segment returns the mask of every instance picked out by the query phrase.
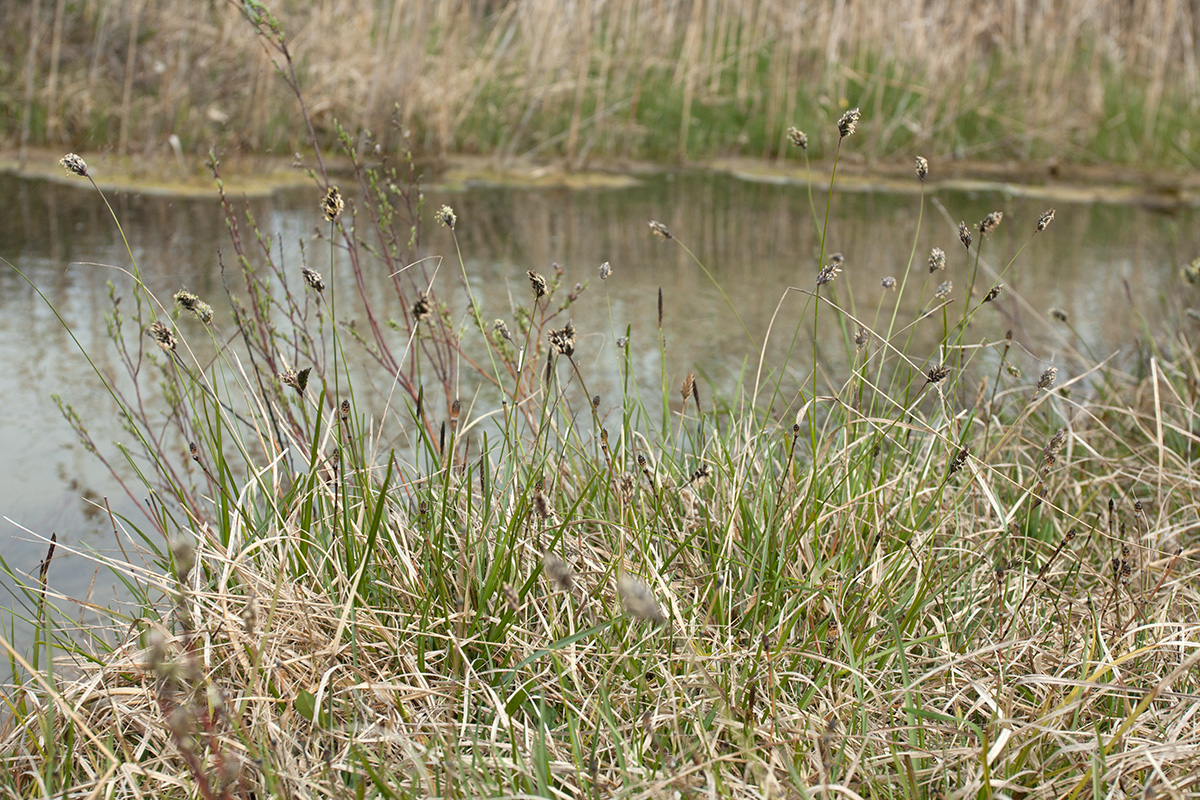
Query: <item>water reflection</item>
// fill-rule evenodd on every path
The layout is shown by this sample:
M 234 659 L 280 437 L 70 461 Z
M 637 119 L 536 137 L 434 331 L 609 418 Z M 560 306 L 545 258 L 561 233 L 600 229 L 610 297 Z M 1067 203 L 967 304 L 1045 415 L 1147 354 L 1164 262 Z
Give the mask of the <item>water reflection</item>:
M 778 309 L 763 365 L 776 371 L 798 330 L 791 371 L 773 376 L 785 386 L 803 379 L 813 352 L 811 317 L 800 318 L 807 300 L 786 287 L 812 288 L 822 241 L 804 188 L 748 183 L 712 174 L 654 177 L 631 189 L 582 191 L 476 187 L 452 194 L 432 192 L 427 209 L 448 201 L 459 214 L 458 237 L 467 273 L 480 296 L 484 318 L 512 320 L 512 305 L 529 303 L 526 268 L 551 274 L 553 261 L 562 264 L 564 287 L 587 283 L 569 313 L 579 331 L 578 358 L 601 393 L 618 385 L 616 338 L 631 332 L 634 368 L 654 386 L 663 373 L 673 387 L 691 370 L 702 376 L 705 390 L 726 389 L 757 368 L 758 350 Z M 1147 320 L 1177 319 L 1182 296 L 1176 270 L 1200 252 L 1200 232 L 1194 209 L 1167 214 L 1119 206 L 1062 206 L 1047 233 L 1031 236 L 1045 203 L 1001 195 L 937 194 L 927 198 L 918 233 L 919 197 L 850 192 L 833 197 L 825 251 L 846 254 L 832 297 L 860 317 L 886 328 L 897 296 L 880 285 L 887 275 L 910 283 L 896 318 L 905 326 L 930 304 L 937 284 L 952 280 L 950 316 L 960 315 L 970 267 L 954 227 L 960 218 L 973 225 L 991 210 L 1004 211 L 1004 224 L 984 244 L 978 292 L 986 291 L 1000 271 L 1009 290 L 974 319 L 968 341 L 998 340 L 1010 329 L 1024 351 L 1017 359 L 1032 374 L 1054 362 L 1069 378 L 1076 349 L 1100 357 L 1133 348 Z M 103 374 L 116 378 L 122 372 L 106 333 L 109 280 L 130 304 L 125 247 L 103 204 L 86 188 L 0 177 L 10 210 L 0 217 L 1 252 L 37 285 L 70 328 L 70 334 L 26 282 L 8 268 L 0 271 L 3 364 L 0 387 L 8 401 L 0 426 L 6 457 L 0 469 L 0 512 L 8 519 L 0 533 L 5 558 L 16 567 L 31 571 L 46 550 L 18 525 L 47 536 L 54 530 L 65 545 L 114 549 L 112 523 L 102 507 L 106 497 L 115 514 L 135 514 L 139 497 L 125 497 L 101 464 L 80 445 L 49 398 L 56 392 L 77 411 L 105 455 L 119 466 L 122 456 L 112 443 L 128 438 L 80 347 Z M 230 249 L 217 202 L 115 195 L 111 198 L 149 286 L 163 299 L 185 287 L 212 303 L 228 328 L 228 306 L 217 257 Z M 310 240 L 320 221 L 316 190 L 254 202 L 252 209 L 290 267 L 299 271 L 301 239 Z M 423 252 L 448 255 L 436 272 L 438 292 L 462 315 L 461 275 L 449 231 L 427 224 Z M 77 597 L 86 593 L 93 573 L 62 549 L 50 575 L 56 586 Z M 397 316 L 415 297 L 397 298 L 382 267 L 368 277 L 381 316 Z M 830 313 L 815 338 L 827 345 L 822 367 L 827 379 L 837 384 L 841 333 Z M 939 315 L 914 327 L 914 355 L 931 351 L 942 331 Z M 925 259 L 934 245 L 949 253 L 947 271 L 930 276 Z M 667 363 L 659 362 L 658 297 L 662 290 Z M 680 241 L 652 237 L 647 222 L 661 220 Z M 334 270 L 341 298 L 354 293 L 345 270 Z M 607 260 L 614 275 L 602 283 L 596 270 Z M 711 271 L 727 300 L 681 244 Z M 1067 325 L 1049 318 L 1051 306 L 1067 312 Z

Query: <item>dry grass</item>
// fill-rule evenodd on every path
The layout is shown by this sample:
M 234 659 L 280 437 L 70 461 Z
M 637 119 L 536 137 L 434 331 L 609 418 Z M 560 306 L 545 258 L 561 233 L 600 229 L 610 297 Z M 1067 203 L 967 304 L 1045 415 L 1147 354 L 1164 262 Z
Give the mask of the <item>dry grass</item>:
M 300 79 L 325 146 L 333 145 L 335 119 L 351 130 L 369 129 L 390 149 L 399 144 L 396 121 L 417 132 L 421 150 L 563 157 L 572 166 L 597 157 L 699 157 L 730 154 L 775 155 L 785 147 L 785 128 L 800 119 L 835 117 L 848 106 L 861 105 L 867 117 L 858 154 L 869 157 L 918 152 L 942 161 L 949 157 L 1113 160 L 1136 164 L 1195 164 L 1189 124 L 1200 96 L 1200 20 L 1188 2 L 1149 3 L 1134 9 L 1116 0 L 1073 0 L 1055 4 L 993 3 L 985 9 L 948 0 L 864 4 L 770 0 L 627 0 L 566 4 L 555 1 L 399 0 L 377 3 L 322 0 L 273 8 L 301 59 Z M 8 67 L 7 111 L 10 138 L 127 151 L 158 151 L 176 134 L 185 150 L 203 154 L 214 142 L 231 149 L 291 151 L 307 138 L 291 97 L 279 88 L 264 52 L 242 23 L 237 3 L 141 2 L 32 3 L 4 0 L 8 51 L 31 56 Z

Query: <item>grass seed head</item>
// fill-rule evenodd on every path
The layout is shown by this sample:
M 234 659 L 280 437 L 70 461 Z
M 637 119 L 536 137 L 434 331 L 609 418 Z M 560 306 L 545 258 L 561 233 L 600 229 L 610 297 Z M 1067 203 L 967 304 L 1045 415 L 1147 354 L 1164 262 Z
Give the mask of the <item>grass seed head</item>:
M 418 323 L 422 322 L 430 316 L 432 309 L 431 304 L 426 294 L 421 294 L 413 306 L 412 311 L 413 316 Z
M 442 225 L 454 231 L 457 221 L 457 217 L 453 209 L 447 205 L 442 205 L 435 214 L 435 220 Z
M 935 296 L 938 300 L 942 300 L 948 297 L 953 288 L 953 282 L 948 280 L 940 283 L 936 289 Z
M 303 394 L 311 371 L 311 367 L 298 371 L 289 368 L 278 376 L 281 383 L 292 388 L 299 394 Z
M 175 294 L 173 299 L 178 306 L 183 309 L 190 312 L 205 324 L 210 323 L 213 317 L 213 310 L 211 306 L 203 301 L 196 295 L 185 290 L 181 290 Z
M 511 333 L 506 323 L 500 319 L 496 319 L 493 324 L 493 330 L 504 339 L 511 342 L 512 338 Z
M 573 588 L 575 575 L 574 571 L 566 561 L 552 553 L 547 553 L 542 560 L 543 573 L 557 589 L 564 591 L 569 591 Z
M 627 575 L 621 575 L 616 586 L 626 612 L 636 619 L 645 620 L 660 624 L 666 622 L 666 617 L 647 585 L 637 578 Z
M 345 204 L 338 187 L 331 185 L 327 190 L 326 194 L 321 203 L 321 210 L 326 221 L 332 222 L 338 219 L 344 210 Z
M 695 377 L 694 372 L 689 372 L 685 377 L 682 383 L 680 393 L 682 398 L 685 403 L 693 393 L 695 384 Z
M 993 211 L 986 215 L 980 222 L 978 227 L 981 237 L 989 235 L 997 229 L 1003 218 L 1003 212 L 997 211 Z
M 895 277 L 891 276 L 887 276 L 882 279 L 881 284 L 883 288 L 895 291 L 897 290 L 897 281 Z
M 1054 219 L 1055 215 L 1055 209 L 1051 208 L 1041 214 L 1038 220 L 1036 228 L 1036 232 L 1043 232 Z
M 535 296 L 535 300 L 544 297 L 547 292 L 547 283 L 545 277 L 534 271 L 530 270 L 526 272 Z
M 803 150 L 807 150 L 808 138 L 804 132 L 793 126 L 787 128 L 787 134 L 789 142 L 794 146 Z
M 818 287 L 832 282 L 837 275 L 841 270 L 840 262 L 832 262 L 821 269 L 817 274 L 816 283 Z
M 949 468 L 949 475 L 953 475 L 960 471 L 966 463 L 970 453 L 970 446 L 964 446 L 958 450 Z
M 569 358 L 573 356 L 576 342 L 576 332 L 572 322 L 568 322 L 562 329 L 555 330 L 551 330 L 549 334 L 549 341 L 552 347 L 560 354 Z
M 916 160 L 916 173 L 920 181 L 924 182 L 928 176 L 929 164 L 926 158 L 917 155 Z
M 1051 388 L 1055 383 L 1058 371 L 1057 367 L 1051 366 L 1044 370 L 1037 382 L 1037 390 L 1040 391 Z
M 938 271 L 944 270 L 946 266 L 946 256 L 945 251 L 938 247 L 933 247 L 930 253 L 928 264 L 930 273 Z
M 936 384 L 943 380 L 949 373 L 950 369 L 946 365 L 939 365 L 928 370 L 926 375 L 928 384 Z
M 600 266 L 599 271 L 600 279 L 605 281 L 612 275 L 612 269 L 610 263 L 607 261 Z
M 653 234 L 663 239 L 672 239 L 673 236 L 667 227 L 663 224 L 657 221 L 649 221 L 649 226 Z
M 149 334 L 156 344 L 165 351 L 172 352 L 176 350 L 177 344 L 177 338 L 172 330 L 159 320 L 150 325 Z
M 965 221 L 960 221 L 958 228 L 959 237 L 965 248 L 969 249 L 972 241 L 972 235 L 970 229 L 966 226 Z
M 1057 307 L 1051 307 L 1048 311 L 1049 316 L 1058 322 L 1067 323 L 1069 319 L 1067 312 Z
M 60 164 L 70 173 L 82 177 L 90 177 L 86 163 L 81 157 L 73 153 L 69 153 L 60 159 Z
M 302 267 L 302 275 L 305 282 L 308 286 L 319 293 L 323 293 L 325 285 L 321 274 L 307 267 Z
M 856 132 L 857 124 L 861 116 L 860 108 L 856 107 L 845 112 L 839 120 L 838 127 L 840 137 L 844 138 Z
M 985 296 L 982 302 L 990 302 L 996 300 L 1002 293 L 1004 289 L 1004 285 L 999 283 L 991 287 Z

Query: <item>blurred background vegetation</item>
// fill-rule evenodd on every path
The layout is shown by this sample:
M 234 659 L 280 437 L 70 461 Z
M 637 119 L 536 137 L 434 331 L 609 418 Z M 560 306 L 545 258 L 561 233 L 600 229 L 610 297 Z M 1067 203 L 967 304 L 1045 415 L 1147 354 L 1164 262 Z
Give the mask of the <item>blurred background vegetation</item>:
M 332 145 L 337 121 L 354 133 L 367 128 L 386 147 L 397 147 L 406 129 L 418 154 L 476 153 L 499 157 L 555 158 L 575 168 L 596 160 L 693 161 L 727 156 L 776 157 L 785 149 L 787 125 L 819 129 L 854 104 L 864 111 L 854 155 L 868 160 L 919 152 L 933 159 L 1018 160 L 1187 168 L 1199 161 L 1193 123 L 1200 105 L 1200 0 L 987 0 L 893 0 L 887 3 L 828 0 L 279 0 L 266 4 L 288 37 L 306 98 L 322 139 Z M 298 108 L 242 14 L 244 3 L 225 0 L 0 0 L 3 20 L 0 72 L 0 136 L 9 148 L 42 145 L 141 154 L 208 151 L 291 154 L 305 138 Z M 816 136 L 813 157 L 827 156 L 834 137 Z

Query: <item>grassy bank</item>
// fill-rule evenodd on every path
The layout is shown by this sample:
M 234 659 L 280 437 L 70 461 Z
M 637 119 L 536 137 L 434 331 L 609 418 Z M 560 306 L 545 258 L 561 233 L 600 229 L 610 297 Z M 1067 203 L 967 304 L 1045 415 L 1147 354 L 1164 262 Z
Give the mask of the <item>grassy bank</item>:
M 1195 327 L 1181 319 L 1129 373 L 1078 359 L 1024 374 L 1009 359 L 1022 342 L 973 340 L 971 322 L 1000 304 L 1024 302 L 1020 288 L 983 279 L 999 236 L 1021 243 L 1013 260 L 1035 260 L 1055 230 L 1053 210 L 1019 227 L 995 214 L 946 232 L 942 251 L 908 253 L 904 273 L 871 277 L 895 288 L 876 305 L 857 304 L 846 273 L 872 270 L 850 251 L 799 262 L 797 284 L 782 287 L 769 341 L 790 343 L 782 360 L 760 361 L 769 344 L 748 335 L 742 383 L 717 395 L 690 373 L 639 378 L 634 363 L 670 350 L 661 296 L 657 318 L 580 331 L 569 320 L 578 303 L 603 304 L 623 265 L 599 265 L 585 287 L 553 269 L 514 276 L 510 313 L 484 320 L 471 299 L 496 288 L 472 285 L 456 238 L 473 221 L 424 204 L 407 160 L 357 167 L 343 195 L 315 168 L 312 221 L 321 232 L 301 264 L 281 263 L 269 233 L 222 191 L 230 232 L 222 259 L 231 312 L 214 313 L 215 298 L 152 296 L 133 256 L 111 296 L 111 338 L 130 375 L 95 377 L 129 432 L 121 447 L 91 440 L 86 419 L 63 413 L 97 457 L 131 464 L 141 479 L 115 485 L 144 500 L 137 516 L 110 518 L 125 559 L 94 556 L 122 580 L 133 602 L 101 611 L 113 624 L 80 632 L 74 607 L 47 582 L 53 563 L 26 579 L 24 613 L 37 625 L 38 643 L 25 654 L 0 635 L 11 669 L 0 733 L 0 796 L 216 798 L 285 797 L 1070 797 L 1195 795 L 1200 757 L 1200 642 L 1197 545 Z M 849 114 L 812 120 L 807 144 L 849 158 L 870 120 Z M 674 255 L 700 234 L 652 223 L 629 236 L 655 236 Z M 367 269 L 394 276 L 394 295 L 347 291 Z M 918 294 L 925 310 L 916 321 L 895 314 L 900 298 Z M 931 210 L 923 192 L 911 198 L 918 233 Z M 917 327 L 941 332 L 932 349 L 912 346 Z M 815 196 L 810 223 L 826 231 L 826 197 Z M 93 178 L 82 159 L 63 163 L 85 187 Z M 1200 264 L 1181 277 L 1181 292 L 1195 292 Z M 280 38 L 266 29 L 262 42 L 281 57 Z M 415 259 L 432 242 L 445 258 Z
M 1043 160 L 1195 168 L 1193 125 L 1200 96 L 1200 20 L 1189 3 L 1150 3 L 1135 9 L 1117 0 L 1070 0 L 1053 4 L 988 4 L 983 8 L 942 0 L 863 4 L 769 0 L 625 0 L 566 4 L 551 0 L 390 0 L 378 3 L 321 0 L 271 6 L 299 57 L 296 66 L 319 138 L 326 147 L 335 145 L 335 119 L 351 130 L 370 129 L 381 146 L 395 153 L 402 129 L 415 133 L 407 145 L 432 155 L 449 152 L 558 158 L 577 168 L 594 159 L 686 160 L 735 155 L 772 158 L 786 149 L 782 131 L 795 119 L 835 118 L 852 105 L 868 110 L 854 158 L 879 159 L 921 152 L 934 159 Z M 8 25 L 0 35 L 11 58 L 1 64 L 0 129 L 9 143 L 46 144 L 129 153 L 168 152 L 172 139 L 183 154 L 203 155 L 209 148 L 290 154 L 309 138 L 291 95 L 276 82 L 270 60 L 240 20 L 239 3 L 0 0 Z M 830 158 L 818 143 L 815 157 Z

